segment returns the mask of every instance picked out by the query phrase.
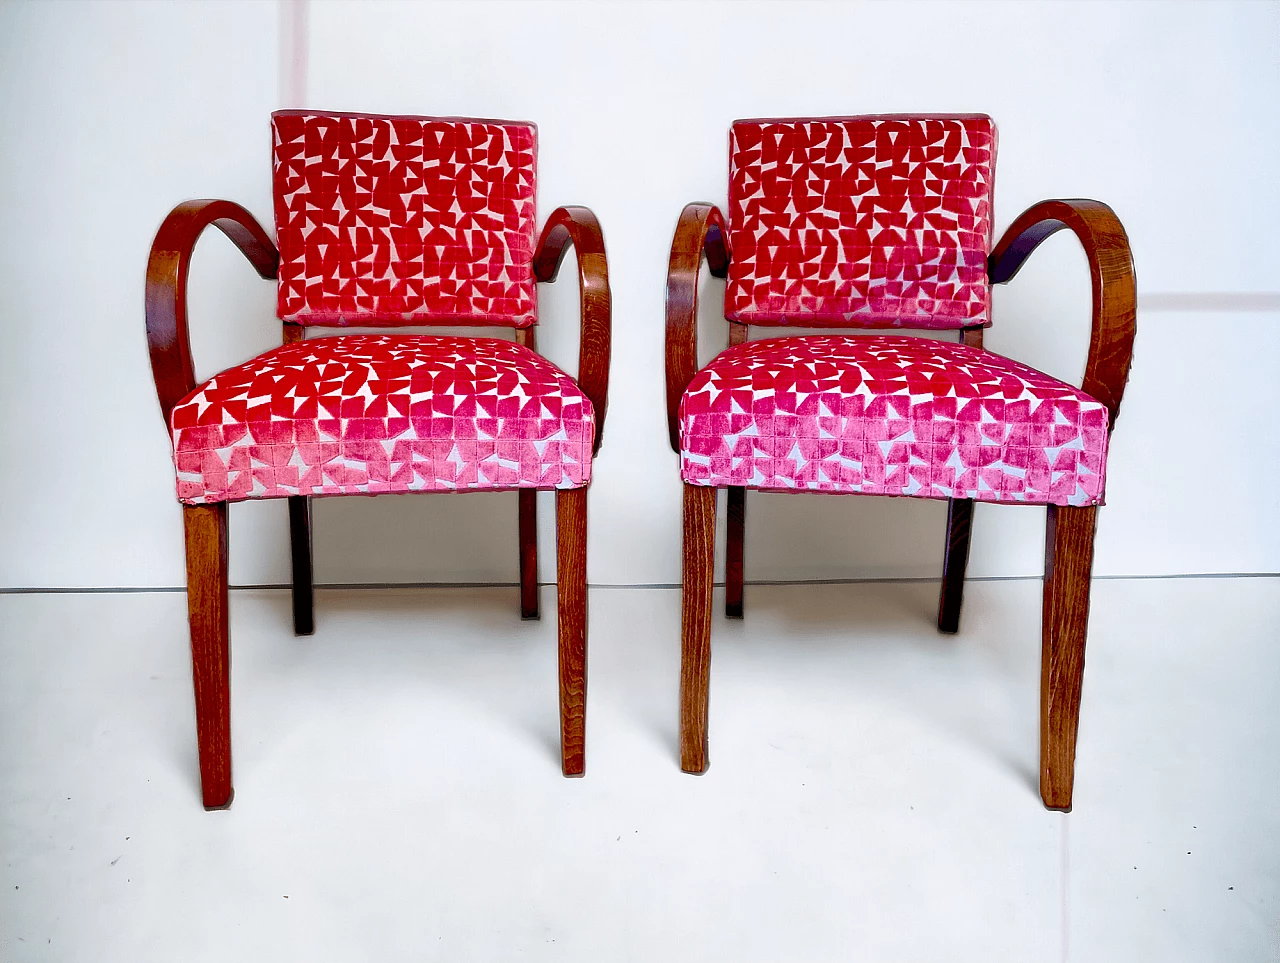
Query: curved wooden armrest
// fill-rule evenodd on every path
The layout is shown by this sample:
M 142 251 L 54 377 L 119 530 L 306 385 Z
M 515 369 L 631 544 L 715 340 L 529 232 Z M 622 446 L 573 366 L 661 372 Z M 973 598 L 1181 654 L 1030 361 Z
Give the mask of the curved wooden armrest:
M 596 425 L 593 455 L 600 450 L 607 407 L 607 394 L 611 353 L 611 296 L 606 255 L 602 231 L 597 218 L 587 207 L 567 206 L 555 210 L 544 226 L 533 261 L 535 278 L 541 282 L 551 282 L 556 279 L 568 245 L 572 243 L 577 256 L 581 294 L 581 330 L 578 383 L 591 402 L 595 413 Z
M 1105 404 L 1109 411 L 1109 427 L 1114 427 L 1130 367 L 1136 327 L 1136 290 L 1134 268 L 1127 235 L 1112 209 L 1099 201 L 1084 199 L 1046 200 L 1032 206 L 1015 220 L 992 251 L 988 262 L 990 281 L 1003 284 L 1013 278 L 1032 251 L 1045 239 L 1063 228 L 1072 230 L 1080 240 L 1089 263 L 1092 281 L 1092 331 L 1082 390 Z
M 235 244 L 264 279 L 276 279 L 279 255 L 271 239 L 250 213 L 238 204 L 223 200 L 200 199 L 181 202 L 164 220 L 152 245 L 147 269 L 146 290 L 146 326 L 152 369 L 162 412 L 167 424 L 172 407 L 196 386 L 188 335 L 187 314 L 187 280 L 191 256 L 197 239 L 209 224 L 215 225 Z
M 713 277 L 726 277 L 729 263 L 727 233 L 722 213 L 713 204 L 689 203 L 682 211 L 674 236 L 670 255 L 666 293 L 666 384 L 669 439 L 672 450 L 679 454 L 679 407 L 681 399 L 697 369 L 697 303 L 699 271 L 704 254 Z

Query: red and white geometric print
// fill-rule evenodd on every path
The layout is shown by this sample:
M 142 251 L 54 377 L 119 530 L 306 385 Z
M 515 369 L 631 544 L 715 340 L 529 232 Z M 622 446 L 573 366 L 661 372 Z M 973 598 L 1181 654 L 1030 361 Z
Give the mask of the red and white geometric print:
M 985 261 L 991 245 L 991 216 L 996 130 L 989 116 L 932 116 L 891 116 L 737 121 L 731 128 L 728 215 L 731 257 L 726 295 L 726 317 L 754 324 L 795 324 L 823 326 L 955 328 L 989 323 L 990 292 Z
M 723 352 L 693 378 L 680 404 L 681 471 L 684 481 L 697 485 L 930 497 L 1080 506 L 1102 504 L 1108 437 L 1107 407 L 1079 390 L 1002 356 L 960 344 L 899 335 L 789 337 L 750 341 Z
M 313 338 L 277 348 L 214 377 L 182 400 L 170 414 L 180 501 L 190 504 L 297 495 L 373 494 L 418 491 L 583 487 L 590 481 L 595 420 L 591 404 L 571 378 L 545 359 L 515 342 L 495 339 L 424 336 L 341 336 Z
M 494 324 L 526 327 L 536 321 L 536 295 L 531 263 L 535 241 L 535 183 L 536 127 L 530 123 L 281 111 L 272 114 L 274 206 L 280 255 L 278 305 L 280 319 L 313 325 Z

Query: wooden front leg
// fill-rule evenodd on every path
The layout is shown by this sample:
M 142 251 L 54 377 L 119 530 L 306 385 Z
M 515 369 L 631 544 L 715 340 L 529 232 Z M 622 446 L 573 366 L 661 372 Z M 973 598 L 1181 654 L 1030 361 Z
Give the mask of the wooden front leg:
M 1075 755 L 1081 697 L 1097 507 L 1048 507 L 1044 588 L 1040 724 L 1041 796 L 1047 808 L 1065 811 L 1071 810 Z
M 187 569 L 187 588 L 197 731 L 203 802 L 207 810 L 228 808 L 233 798 L 231 771 L 230 720 L 228 550 L 227 503 L 183 507 Z
M 557 606 L 562 768 L 565 776 L 582 776 L 585 768 L 585 711 L 586 689 L 587 603 L 586 545 L 587 529 L 587 489 L 578 488 L 556 491 L 557 525 Z
M 716 488 L 685 484 L 683 500 L 682 646 L 680 693 L 680 727 L 681 767 L 686 772 L 703 773 L 708 765 L 707 745 L 711 624 L 716 502 Z

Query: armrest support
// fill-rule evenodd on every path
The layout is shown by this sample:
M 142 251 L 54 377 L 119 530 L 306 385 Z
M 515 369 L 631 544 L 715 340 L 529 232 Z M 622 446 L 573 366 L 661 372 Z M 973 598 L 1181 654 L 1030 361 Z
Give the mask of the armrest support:
M 1042 241 L 1063 228 L 1072 230 L 1080 240 L 1089 263 L 1092 281 L 1092 331 L 1082 390 L 1108 406 L 1110 427 L 1114 427 L 1130 368 L 1136 325 L 1136 292 L 1134 268 L 1127 235 L 1112 209 L 1099 201 L 1083 199 L 1046 200 L 1032 206 L 1012 223 L 987 260 L 991 283 L 1006 283 L 1015 276 L 1026 259 Z
M 697 370 L 697 303 L 699 271 L 704 254 L 713 277 L 726 277 L 729 261 L 726 229 L 722 213 L 712 204 L 692 203 L 685 206 L 678 222 L 671 249 L 666 292 L 666 383 L 669 438 L 672 449 L 679 454 L 679 404 L 684 393 Z
M 278 253 L 271 239 L 250 213 L 239 205 L 228 201 L 203 199 L 182 202 L 165 218 L 153 242 L 148 263 L 146 283 L 146 326 L 152 369 L 162 412 L 167 425 L 172 407 L 196 386 L 187 325 L 187 280 L 191 257 L 197 240 L 207 226 L 214 224 L 235 244 L 265 280 L 277 277 Z
M 596 425 L 593 455 L 598 453 L 601 445 L 607 406 L 607 394 L 611 354 L 611 301 L 606 254 L 601 227 L 595 215 L 585 207 L 567 206 L 556 209 L 546 223 L 538 242 L 533 264 L 534 275 L 539 282 L 554 282 L 569 244 L 573 245 L 577 258 L 581 295 L 581 329 L 578 383 L 591 402 L 595 413 Z

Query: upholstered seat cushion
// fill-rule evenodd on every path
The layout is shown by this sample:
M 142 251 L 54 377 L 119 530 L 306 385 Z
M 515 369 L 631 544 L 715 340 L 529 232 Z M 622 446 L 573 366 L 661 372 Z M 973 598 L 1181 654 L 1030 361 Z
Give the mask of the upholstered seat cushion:
M 959 344 L 908 335 L 788 337 L 751 341 L 723 352 L 693 378 L 680 405 L 681 473 L 686 483 L 709 486 L 742 486 L 758 489 L 880 494 L 1082 506 L 1102 504 L 1109 417 L 1104 405 L 1076 388 L 997 354 Z
M 371 494 L 418 491 L 582 487 L 590 481 L 594 418 L 591 404 L 572 379 L 547 360 L 517 343 L 496 339 L 423 336 L 346 336 L 315 338 L 277 348 L 212 378 L 172 409 L 171 424 L 180 501 L 190 504 L 295 495 Z

